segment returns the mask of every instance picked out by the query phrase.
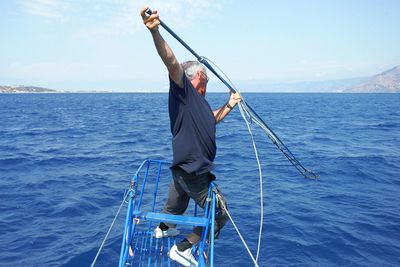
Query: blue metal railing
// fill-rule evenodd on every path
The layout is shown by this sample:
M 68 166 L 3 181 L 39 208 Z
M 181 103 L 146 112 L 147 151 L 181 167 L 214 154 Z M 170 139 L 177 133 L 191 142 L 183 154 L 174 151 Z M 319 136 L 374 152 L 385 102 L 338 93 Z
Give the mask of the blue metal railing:
M 129 193 L 129 198 L 120 254 L 119 267 L 134 266 L 175 266 L 175 263 L 170 260 L 167 253 L 175 242 L 175 238 L 167 238 L 157 239 L 153 238 L 152 222 L 160 222 L 160 221 L 183 225 L 198 226 L 204 227 L 201 240 L 196 246 L 195 251 L 195 256 L 198 262 L 198 266 L 213 266 L 214 254 L 214 234 L 215 224 L 215 212 L 216 206 L 215 185 L 211 181 L 208 192 L 208 201 L 206 205 L 203 217 L 198 216 L 197 205 L 195 205 L 194 212 L 194 216 L 172 215 L 155 212 L 160 181 L 164 181 L 162 175 L 163 168 L 167 169 L 169 162 L 162 160 L 144 160 L 132 178 Z M 141 221 L 147 221 L 147 227 L 144 227 Z M 148 196 L 153 197 L 148 204 L 143 202 L 149 201 Z M 211 242 L 206 242 L 209 236 Z M 146 192 L 146 190 L 152 190 L 152 192 Z

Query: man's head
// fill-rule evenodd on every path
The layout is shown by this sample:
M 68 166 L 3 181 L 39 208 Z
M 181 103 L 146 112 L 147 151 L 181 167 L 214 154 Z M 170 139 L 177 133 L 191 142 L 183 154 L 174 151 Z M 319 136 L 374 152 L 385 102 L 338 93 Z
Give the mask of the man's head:
M 186 61 L 181 64 L 182 67 L 187 77 L 190 81 L 193 86 L 198 92 L 204 96 L 206 92 L 206 88 L 208 80 L 207 73 L 205 68 L 204 65 L 197 61 Z

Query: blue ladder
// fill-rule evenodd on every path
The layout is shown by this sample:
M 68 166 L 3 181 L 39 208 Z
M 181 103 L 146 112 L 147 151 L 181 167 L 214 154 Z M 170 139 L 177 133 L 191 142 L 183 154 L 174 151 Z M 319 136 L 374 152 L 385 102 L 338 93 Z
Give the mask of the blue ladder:
M 140 166 L 133 177 L 131 182 L 127 212 L 120 254 L 119 267 L 136 266 L 181 266 L 169 259 L 167 253 L 176 242 L 178 237 L 169 237 L 157 239 L 153 237 L 153 231 L 155 227 L 152 222 L 165 222 L 175 224 L 182 226 L 199 226 L 204 228 L 201 240 L 192 251 L 200 267 L 207 266 L 213 266 L 214 258 L 214 233 L 215 226 L 216 188 L 215 184 L 211 182 L 209 188 L 207 201 L 203 216 L 197 215 L 197 204 L 194 208 L 194 216 L 173 215 L 156 212 L 157 197 L 162 172 L 168 170 L 169 162 L 161 160 L 145 160 Z M 206 241 L 209 236 L 210 242 Z

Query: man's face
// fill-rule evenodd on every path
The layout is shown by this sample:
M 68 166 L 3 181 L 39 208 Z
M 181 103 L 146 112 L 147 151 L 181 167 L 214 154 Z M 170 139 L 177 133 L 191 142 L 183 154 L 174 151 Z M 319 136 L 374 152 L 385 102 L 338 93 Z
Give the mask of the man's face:
M 195 77 L 191 82 L 193 86 L 201 95 L 205 96 L 208 79 L 206 73 L 201 70 L 199 70 L 196 75 Z

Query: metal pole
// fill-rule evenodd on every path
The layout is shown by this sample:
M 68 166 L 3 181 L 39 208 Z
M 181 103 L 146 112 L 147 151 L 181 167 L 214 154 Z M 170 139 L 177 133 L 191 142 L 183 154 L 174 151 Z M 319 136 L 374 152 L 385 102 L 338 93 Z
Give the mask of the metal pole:
M 319 177 L 318 174 L 306 169 L 295 157 L 292 153 L 280 139 L 251 107 L 246 103 L 244 104 L 258 120 L 258 121 L 270 131 L 267 135 L 270 139 L 278 148 L 298 171 L 306 178 L 311 178 L 316 179 Z M 160 19 L 160 25 L 168 32 L 179 42 L 191 53 L 195 56 L 198 61 L 202 63 L 223 83 L 228 87 L 231 92 L 235 93 L 237 92 L 232 85 L 223 78 L 211 65 L 205 58 L 199 55 L 187 44 L 170 28 Z M 148 8 L 145 13 L 149 16 L 152 15 L 152 11 Z

